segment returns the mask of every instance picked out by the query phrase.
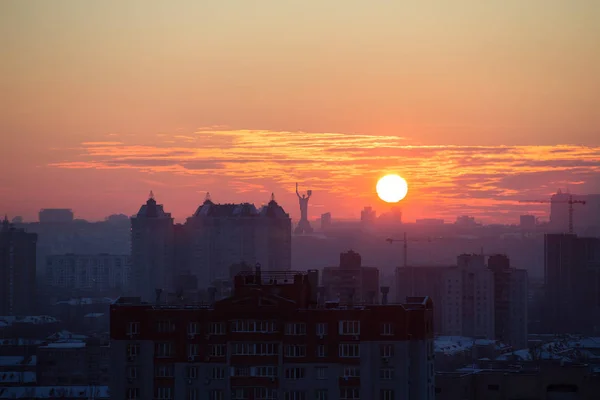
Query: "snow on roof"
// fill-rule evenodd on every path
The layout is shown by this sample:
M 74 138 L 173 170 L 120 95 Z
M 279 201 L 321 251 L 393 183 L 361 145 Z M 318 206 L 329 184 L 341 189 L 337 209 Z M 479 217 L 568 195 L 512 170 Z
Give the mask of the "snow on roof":
M 19 346 L 34 345 L 38 345 L 42 343 L 44 341 L 40 340 L 34 339 L 12 338 L 14 339 L 0 339 L 0 346 Z
M 88 336 L 80 334 L 74 334 L 69 331 L 65 330 L 62 330 L 51 335 L 46 339 L 51 340 L 61 340 L 70 339 L 83 340 L 88 339 Z
M 89 313 L 85 315 L 84 314 L 84 318 L 97 318 L 101 317 L 105 315 L 104 313 Z
M 103 304 L 112 304 L 115 300 L 107 297 L 101 298 L 72 298 L 68 300 L 59 301 L 54 304 L 57 305 L 68 305 L 75 306 L 80 305 Z
M 37 357 L 35 356 L 28 357 L 18 356 L 0 356 L 0 366 L 35 366 L 37 362 Z
M 65 341 L 61 341 L 47 344 L 46 346 L 40 346 L 40 348 L 47 348 L 45 349 L 52 348 L 84 348 L 86 345 L 86 343 L 81 341 L 74 341 L 69 340 Z
M 494 340 L 486 339 L 475 339 L 470 337 L 456 336 L 437 336 L 434 341 L 435 352 L 442 353 L 450 355 L 462 352 L 469 351 L 474 346 L 494 346 L 498 349 L 504 348 L 504 345 Z
M 91 398 L 99 400 L 109 399 L 110 395 L 108 386 L 41 386 L 39 387 L 14 387 L 0 388 L 0 399 L 31 399 L 54 398 L 62 398 L 89 399 Z
M 38 325 L 41 324 L 55 323 L 59 321 L 55 318 L 47 315 L 41 315 L 39 316 L 27 316 L 23 317 L 7 316 L 0 316 L 0 322 L 2 322 L 4 327 L 9 326 L 15 323 L 25 323 Z
M 32 371 L 8 371 L 6 372 L 0 372 L 0 383 L 36 383 L 36 373 Z

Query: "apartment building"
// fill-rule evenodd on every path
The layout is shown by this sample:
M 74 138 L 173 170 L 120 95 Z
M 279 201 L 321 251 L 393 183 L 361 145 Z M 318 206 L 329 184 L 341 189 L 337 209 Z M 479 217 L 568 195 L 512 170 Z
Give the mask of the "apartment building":
M 235 399 L 331 400 L 335 399 L 434 400 L 432 304 L 428 297 L 411 298 L 404 304 L 393 304 L 344 306 L 334 302 L 324 302 L 317 298 L 318 272 L 278 272 L 257 270 L 235 276 L 233 296 L 205 306 L 168 306 L 141 303 L 138 298 L 121 298 L 111 306 L 111 395 L 113 400 L 154 399 L 218 400 Z

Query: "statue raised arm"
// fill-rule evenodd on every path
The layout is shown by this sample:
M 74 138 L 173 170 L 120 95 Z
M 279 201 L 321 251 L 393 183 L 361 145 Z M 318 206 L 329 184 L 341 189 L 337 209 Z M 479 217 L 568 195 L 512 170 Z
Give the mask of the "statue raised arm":
M 299 199 L 300 197 L 300 195 L 298 191 L 298 183 L 296 183 L 296 193 L 298 197 Z

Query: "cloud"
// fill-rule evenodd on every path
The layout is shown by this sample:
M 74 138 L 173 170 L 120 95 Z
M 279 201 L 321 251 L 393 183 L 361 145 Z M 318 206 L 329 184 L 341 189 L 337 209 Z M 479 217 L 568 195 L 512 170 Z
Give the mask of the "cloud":
M 598 173 L 600 169 L 600 147 L 567 145 L 553 146 L 488 146 L 416 145 L 399 136 L 241 130 L 207 127 L 192 133 L 164 134 L 153 144 L 135 142 L 136 137 L 129 137 L 128 141 L 85 142 L 72 151 L 67 160 L 59 160 L 49 165 L 55 168 L 86 169 L 128 169 L 142 172 L 195 177 L 215 177 L 238 193 L 263 192 L 275 185 L 293 193 L 295 182 L 306 182 L 314 190 L 331 196 L 329 207 L 343 199 L 351 198 L 357 203 L 372 197 L 372 182 L 382 174 L 393 172 L 406 176 L 411 188 L 407 204 L 426 209 L 445 210 L 449 213 L 477 210 L 487 216 L 524 210 L 517 200 L 548 196 L 560 187 L 572 185 L 598 191 Z

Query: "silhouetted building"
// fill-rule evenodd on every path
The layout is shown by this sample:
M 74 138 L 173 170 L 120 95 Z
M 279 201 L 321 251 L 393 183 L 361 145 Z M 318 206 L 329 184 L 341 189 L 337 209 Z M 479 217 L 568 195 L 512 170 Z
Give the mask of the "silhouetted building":
M 315 288 L 318 277 L 318 271 L 303 273 L 257 271 L 236 276 L 234 296 L 206 306 L 176 308 L 136 303 L 135 299 L 121 299 L 111 306 L 111 395 L 113 400 L 162 398 L 167 399 L 407 399 L 434 399 L 433 343 L 431 300 L 427 298 L 413 298 L 404 304 L 347 307 L 331 303 L 318 303 Z
M 546 234 L 544 242 L 545 286 L 544 319 L 545 329 L 549 332 L 564 333 L 593 333 L 599 331 L 600 305 L 600 238 L 583 238 L 570 234 Z
M 289 270 L 291 266 L 291 219 L 281 206 L 273 199 L 266 205 L 258 209 L 251 203 L 235 204 L 214 204 L 207 195 L 206 200 L 186 222 L 185 227 L 189 243 L 188 269 L 190 273 L 197 276 L 201 288 L 206 288 L 217 279 L 229 279 L 229 266 L 243 262 L 252 265 L 260 263 L 265 270 Z
M 73 213 L 71 209 L 43 209 L 39 211 L 39 223 L 68 223 L 73 222 L 74 218 Z
M 511 268 L 510 261 L 507 256 L 499 254 L 488 257 L 488 268 L 493 272 L 494 278 L 494 309 L 495 331 L 495 339 L 510 345 L 516 349 L 522 349 L 527 348 L 528 342 L 527 330 L 528 322 L 528 276 L 526 270 Z
M 536 227 L 536 217 L 533 215 L 521 215 L 520 218 L 520 223 L 519 225 L 521 229 L 526 230 L 534 230 Z
M 474 217 L 466 216 L 458 216 L 455 222 L 455 225 L 462 227 L 474 227 L 478 225 L 476 222 Z
M 127 255 L 121 255 L 99 254 L 95 255 L 73 254 L 55 255 L 46 257 L 46 267 L 45 282 L 48 287 L 54 289 L 96 292 L 113 292 L 123 294 L 129 292 L 131 268 L 131 257 Z
M 327 230 L 331 227 L 332 219 L 331 214 L 332 213 L 328 212 L 321 215 L 320 226 L 321 226 L 321 230 Z
M 376 217 L 376 212 L 373 208 L 369 206 L 370 207 L 364 207 L 364 208 L 361 212 L 361 222 L 362 226 L 367 227 L 372 227 L 374 224 L 376 220 L 377 216 Z
M 37 235 L 33 233 L 28 233 L 24 230 L 15 228 L 6 217 L 0 227 L 0 315 L 5 316 L 32 315 L 35 311 L 36 285 L 36 253 Z
M 165 293 L 174 291 L 174 279 L 177 273 L 174 263 L 174 230 L 173 219 L 170 213 L 165 212 L 162 205 L 157 204 L 151 192 L 149 199 L 140 209 L 137 215 L 131 218 L 131 247 L 132 267 L 131 280 L 133 284 L 132 291 L 146 301 L 155 301 L 157 296 L 157 289 Z
M 332 301 L 336 300 L 343 304 L 361 303 L 374 304 L 378 303 L 379 281 L 379 270 L 374 267 L 370 267 L 362 266 L 362 260 L 361 255 L 351 250 L 340 254 L 340 262 L 338 267 L 324 267 L 322 277 L 322 285 L 325 290 L 325 299 Z
M 426 218 L 422 219 L 416 219 L 415 223 L 418 225 L 435 226 L 439 226 L 444 224 L 444 220 L 443 219 L 431 218 Z

